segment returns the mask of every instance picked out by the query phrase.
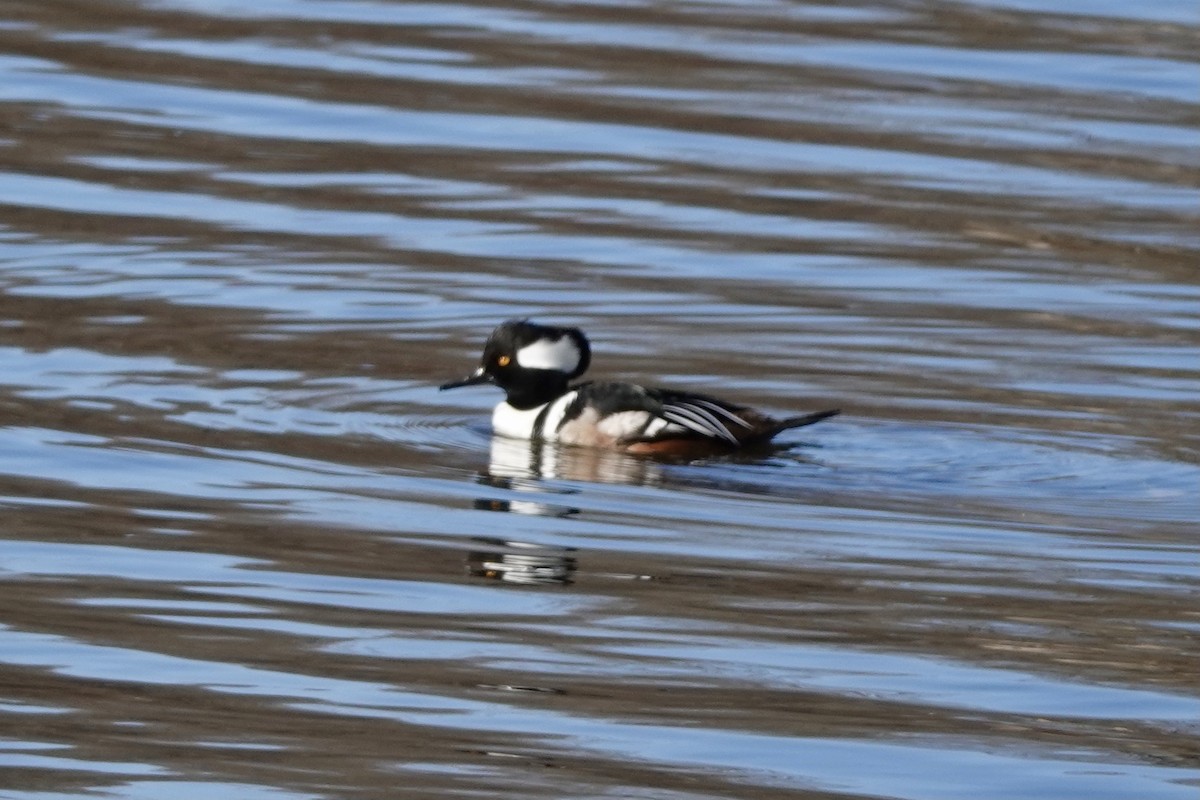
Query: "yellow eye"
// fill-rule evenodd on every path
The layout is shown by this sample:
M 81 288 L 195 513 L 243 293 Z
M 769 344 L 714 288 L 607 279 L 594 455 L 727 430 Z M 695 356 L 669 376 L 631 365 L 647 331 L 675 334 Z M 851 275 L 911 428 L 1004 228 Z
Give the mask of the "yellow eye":
M 497 359 L 497 365 L 501 367 L 505 367 L 509 364 L 511 360 L 508 355 L 500 355 Z

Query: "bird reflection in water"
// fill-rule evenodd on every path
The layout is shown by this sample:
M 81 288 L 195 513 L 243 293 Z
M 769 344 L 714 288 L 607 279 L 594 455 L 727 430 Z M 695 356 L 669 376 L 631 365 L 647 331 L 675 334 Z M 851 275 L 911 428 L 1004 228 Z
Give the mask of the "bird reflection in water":
M 662 464 L 653 460 L 607 449 L 573 446 L 492 436 L 488 474 L 493 477 L 520 479 L 537 483 L 539 479 L 558 479 L 596 483 L 632 485 L 658 485 L 662 479 Z M 546 491 L 545 485 L 539 485 L 539 491 Z
M 496 436 L 492 439 L 489 466 L 479 477 L 480 484 L 504 491 L 504 496 L 480 497 L 473 502 L 475 509 L 541 516 L 568 517 L 579 513 L 579 508 L 548 501 L 547 496 L 578 494 L 579 488 L 553 484 L 554 480 L 641 485 L 655 484 L 661 481 L 660 464 L 615 451 L 565 446 Z M 486 546 L 468 553 L 466 567 L 469 575 L 523 585 L 571 584 L 577 566 L 574 548 L 482 537 L 475 540 Z
M 489 548 L 469 552 L 467 559 L 467 570 L 469 575 L 524 585 L 569 585 L 577 568 L 574 548 L 542 545 L 508 540 L 480 537 L 475 540 Z
M 540 444 L 494 437 L 489 465 L 477 478 L 480 484 L 505 490 L 507 495 L 503 497 L 484 497 L 474 500 L 475 509 L 541 516 L 567 517 L 578 513 L 579 509 L 567 505 L 545 501 L 544 495 L 568 495 L 577 493 L 578 489 L 544 484 L 542 469 L 543 458 L 541 451 L 547 447 Z
M 662 477 L 660 466 L 654 462 L 615 451 L 561 445 L 495 436 L 492 441 L 488 468 L 478 476 L 481 484 L 505 490 L 508 496 L 478 498 L 473 505 L 476 509 L 544 516 L 564 517 L 579 513 L 579 509 L 568 505 L 546 501 L 546 495 L 569 495 L 578 493 L 579 489 L 547 482 L 557 479 L 594 483 L 616 483 L 630 485 L 651 485 L 659 483 Z

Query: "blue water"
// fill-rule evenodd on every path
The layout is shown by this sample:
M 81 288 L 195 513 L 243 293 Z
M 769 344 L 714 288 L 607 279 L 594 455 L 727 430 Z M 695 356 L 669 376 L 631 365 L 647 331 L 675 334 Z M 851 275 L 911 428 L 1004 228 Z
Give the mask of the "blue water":
M 1200 441 L 1200 310 L 1195 9 L 1188 3 L 723 4 L 530 3 L 514 6 L 274 0 L 268 3 L 171 2 L 98 8 L 37 5 L 0 11 L 0 410 L 0 731 L 0 795 L 13 798 L 595 797 L 1183 798 L 1196 795 Z M 593 375 L 706 391 L 783 415 L 839 406 L 842 416 L 786 435 L 773 452 L 675 463 L 493 439 L 487 426 L 495 389 L 436 390 L 472 367 L 492 326 L 520 315 L 582 326 L 593 339 Z

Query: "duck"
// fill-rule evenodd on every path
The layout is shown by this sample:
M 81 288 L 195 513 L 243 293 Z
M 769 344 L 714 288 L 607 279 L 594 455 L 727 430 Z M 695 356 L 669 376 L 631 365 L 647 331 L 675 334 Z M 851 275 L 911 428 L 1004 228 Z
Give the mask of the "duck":
M 515 439 L 620 450 L 637 455 L 694 456 L 764 446 L 783 431 L 810 425 L 841 413 L 838 408 L 777 419 L 747 406 L 699 393 L 643 386 L 632 382 L 598 381 L 571 383 L 585 374 L 591 363 L 591 346 L 580 328 L 539 324 L 524 318 L 500 323 L 486 340 L 479 366 L 464 378 L 441 384 L 440 391 L 492 383 L 505 392 L 505 399 L 496 406 L 492 415 L 493 432 L 498 435 Z

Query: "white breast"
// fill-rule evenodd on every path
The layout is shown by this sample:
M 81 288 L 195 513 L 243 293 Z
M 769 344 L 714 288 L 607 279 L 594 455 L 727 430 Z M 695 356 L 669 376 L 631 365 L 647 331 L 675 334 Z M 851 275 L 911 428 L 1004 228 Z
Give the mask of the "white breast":
M 542 438 L 548 441 L 555 441 L 558 437 L 558 430 L 567 408 L 577 395 L 576 391 L 571 391 L 550 402 L 548 409 L 546 404 L 527 410 L 516 409 L 506 402 L 500 404 L 495 408 L 492 420 L 494 432 L 499 435 L 522 439 Z M 546 413 L 539 430 L 535 430 L 539 416 L 545 408 Z
M 496 434 L 513 438 L 524 439 L 534 438 L 534 427 L 540 413 L 545 405 L 526 410 L 519 410 L 504 402 L 496 406 L 492 419 L 493 430 Z

